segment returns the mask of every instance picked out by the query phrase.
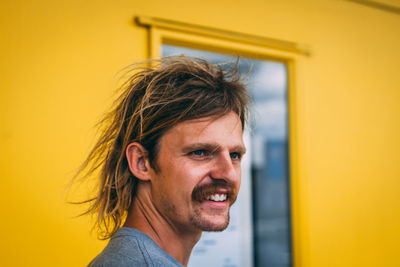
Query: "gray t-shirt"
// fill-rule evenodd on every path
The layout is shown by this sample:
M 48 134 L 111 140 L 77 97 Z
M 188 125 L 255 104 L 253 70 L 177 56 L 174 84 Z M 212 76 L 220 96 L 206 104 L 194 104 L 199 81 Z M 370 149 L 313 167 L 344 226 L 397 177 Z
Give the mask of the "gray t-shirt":
M 112 236 L 108 244 L 100 254 L 89 263 L 88 267 L 116 267 L 139 266 L 143 266 L 156 267 L 160 266 L 164 267 L 182 267 L 182 265 L 163 250 L 147 235 L 140 231 L 132 228 L 122 227 Z

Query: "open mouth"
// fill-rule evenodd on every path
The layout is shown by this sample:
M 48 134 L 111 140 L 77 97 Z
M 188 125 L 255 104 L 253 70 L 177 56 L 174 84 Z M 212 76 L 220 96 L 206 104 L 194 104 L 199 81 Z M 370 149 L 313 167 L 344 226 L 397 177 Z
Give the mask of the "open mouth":
M 221 203 L 222 202 L 229 202 L 231 205 L 236 199 L 236 191 L 234 187 L 234 186 L 226 184 L 214 183 L 213 184 L 209 184 L 195 187 L 192 193 L 192 199 L 199 202 L 208 201 L 217 202 Z
M 206 200 L 218 202 L 222 202 L 226 200 L 227 198 L 227 194 L 213 194 L 206 197 Z

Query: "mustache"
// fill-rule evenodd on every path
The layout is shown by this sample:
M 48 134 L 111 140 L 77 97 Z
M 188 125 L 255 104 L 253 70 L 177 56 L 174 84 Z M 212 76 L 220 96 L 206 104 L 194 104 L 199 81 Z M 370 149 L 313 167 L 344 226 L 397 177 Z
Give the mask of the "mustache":
M 224 182 L 225 183 L 219 182 L 215 182 L 211 183 L 202 185 L 197 185 L 193 190 L 192 195 L 192 199 L 196 201 L 202 201 L 206 199 L 210 194 L 213 194 L 222 189 L 227 191 L 227 199 L 230 203 L 232 205 L 235 201 L 237 197 L 237 191 L 233 184 Z

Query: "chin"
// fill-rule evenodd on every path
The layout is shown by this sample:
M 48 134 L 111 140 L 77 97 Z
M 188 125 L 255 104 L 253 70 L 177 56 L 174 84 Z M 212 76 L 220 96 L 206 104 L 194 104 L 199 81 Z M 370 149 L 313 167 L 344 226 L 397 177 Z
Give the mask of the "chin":
M 203 216 L 199 214 L 195 214 L 191 219 L 191 222 L 194 226 L 202 231 L 213 232 L 218 232 L 223 231 L 228 227 L 229 223 L 229 214 L 216 216 Z
M 228 221 L 227 223 L 222 225 L 223 224 L 219 225 L 202 225 L 205 227 L 199 228 L 203 231 L 210 232 L 219 232 L 223 231 L 228 227 L 229 223 Z

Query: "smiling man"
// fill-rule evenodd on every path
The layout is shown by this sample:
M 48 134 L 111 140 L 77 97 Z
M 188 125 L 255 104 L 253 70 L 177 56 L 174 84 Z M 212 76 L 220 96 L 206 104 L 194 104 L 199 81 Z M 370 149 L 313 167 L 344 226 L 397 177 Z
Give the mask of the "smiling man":
M 249 97 L 235 70 L 225 71 L 200 59 L 195 59 L 181 56 L 164 58 L 157 64 L 153 63 L 151 68 L 136 69 L 124 88 L 113 109 L 102 122 L 104 126 L 99 140 L 82 167 L 81 172 L 87 170 L 86 176 L 101 168 L 98 194 L 88 201 L 91 205 L 88 212 L 97 214 L 97 222 L 103 238 L 111 238 L 104 250 L 88 266 L 186 266 L 193 248 L 200 238 L 203 231 L 222 231 L 229 225 L 229 207 L 234 203 L 240 187 L 241 171 L 240 163 L 245 150 L 242 137 Z

